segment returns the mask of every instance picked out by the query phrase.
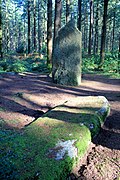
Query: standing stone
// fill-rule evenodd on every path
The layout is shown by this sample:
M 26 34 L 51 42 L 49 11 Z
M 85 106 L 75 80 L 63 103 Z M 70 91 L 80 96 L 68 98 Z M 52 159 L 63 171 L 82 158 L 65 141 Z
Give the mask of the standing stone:
M 76 86 L 80 85 L 81 81 L 81 67 L 82 55 L 81 48 L 82 50 L 81 44 L 81 40 L 82 36 L 80 31 L 76 28 L 75 23 L 72 19 L 71 21 L 67 23 L 64 27 L 60 29 L 54 43 L 53 53 L 53 57 L 52 62 L 53 62 L 52 69 L 52 74 L 53 82 L 64 85 Z

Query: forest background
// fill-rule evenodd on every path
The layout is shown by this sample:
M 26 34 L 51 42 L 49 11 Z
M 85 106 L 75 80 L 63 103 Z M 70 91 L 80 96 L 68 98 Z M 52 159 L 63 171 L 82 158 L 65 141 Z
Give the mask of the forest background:
M 1 0 L 0 13 L 0 54 L 1 58 L 0 65 L 0 72 L 7 71 L 21 72 L 26 71 L 51 71 L 52 63 L 52 50 L 54 39 L 57 35 L 58 30 L 63 26 L 71 19 L 75 20 L 78 28 L 82 33 L 82 48 L 83 62 L 82 64 L 83 72 L 90 71 L 98 71 L 104 73 L 111 74 L 118 77 L 120 70 L 120 5 L 119 0 L 84 0 L 86 1 L 78 0 L 65 0 L 67 1 L 57 0 L 53 1 L 51 0 L 45 1 L 47 0 L 23 0 L 25 1 L 17 0 Z

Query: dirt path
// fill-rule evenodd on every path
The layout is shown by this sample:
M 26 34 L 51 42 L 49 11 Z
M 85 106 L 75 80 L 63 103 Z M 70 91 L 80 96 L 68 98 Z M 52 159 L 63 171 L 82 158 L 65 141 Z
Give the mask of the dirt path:
M 120 147 L 120 80 L 116 79 L 111 79 L 103 76 L 97 75 L 91 75 L 87 74 L 83 76 L 82 86 L 78 87 L 69 87 L 61 86 L 53 84 L 51 78 L 46 75 L 41 75 L 29 73 L 25 74 L 20 74 L 16 75 L 12 74 L 6 74 L 0 75 L 0 114 L 1 128 L 11 128 L 20 129 L 27 125 L 31 123 L 39 117 L 45 112 L 53 107 L 66 101 L 72 98 L 79 96 L 86 96 L 90 95 L 95 96 L 105 96 L 109 101 L 111 106 L 111 110 L 110 115 L 107 119 L 99 134 L 93 141 L 92 147 L 90 152 L 89 152 L 81 163 L 79 172 L 76 177 L 72 175 L 72 179 L 100 180 L 116 180 L 119 176 L 119 165 L 120 157 L 119 153 Z

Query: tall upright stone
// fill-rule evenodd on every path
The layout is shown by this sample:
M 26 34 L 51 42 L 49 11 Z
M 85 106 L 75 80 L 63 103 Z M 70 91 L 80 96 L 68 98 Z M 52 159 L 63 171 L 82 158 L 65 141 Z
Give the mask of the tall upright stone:
M 81 43 L 82 39 L 81 41 L 82 36 L 80 31 L 76 28 L 75 23 L 73 20 L 71 20 L 63 27 L 59 30 L 58 35 L 55 40 L 54 45 L 52 59 L 52 74 L 53 82 L 64 85 L 76 86 L 80 85 L 81 81 L 81 68 L 82 54 L 81 49 L 82 51 Z

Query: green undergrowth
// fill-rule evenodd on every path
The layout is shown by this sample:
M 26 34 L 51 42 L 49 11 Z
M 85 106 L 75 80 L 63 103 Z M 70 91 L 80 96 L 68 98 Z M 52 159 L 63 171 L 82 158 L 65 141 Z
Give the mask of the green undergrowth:
M 17 72 L 15 73 L 22 72 L 32 72 L 47 73 L 51 73 L 52 66 L 51 64 L 47 65 L 47 60 L 45 56 L 44 56 L 43 60 L 37 53 L 30 56 L 24 57 L 25 56 L 11 55 L 6 55 L 5 58 L 1 59 L 0 62 L 0 73 L 7 72 Z M 98 55 L 92 55 L 90 56 L 86 55 L 85 56 L 83 52 L 82 65 L 82 73 L 90 73 L 106 75 L 112 77 L 116 78 L 120 78 L 120 60 L 117 52 L 111 52 L 113 53 L 108 52 L 110 53 L 106 53 L 104 63 L 101 69 L 98 68 L 100 63 L 100 56 Z
M 28 179 L 57 180 L 65 180 L 73 168 L 77 163 L 84 155 L 89 146 L 92 137 L 98 133 L 100 127 L 104 120 L 99 116 L 95 113 L 98 108 L 99 107 L 87 108 L 68 107 L 65 105 L 59 106 L 50 111 L 49 111 L 30 125 L 21 130 L 17 130 L 3 129 L 1 127 L 0 135 L 1 139 L 0 144 L 1 149 L 0 150 L 0 179 L 17 179 L 21 180 Z M 77 157 L 71 158 L 67 155 L 67 151 L 61 160 L 55 160 L 56 152 L 62 147 L 54 148 L 59 141 L 66 142 L 70 140 L 75 140 L 74 145 L 77 150 Z M 48 153 L 52 150 L 56 151 L 51 155 Z
M 100 69 L 98 68 L 100 63 L 100 56 L 98 55 L 87 56 L 83 56 L 82 65 L 83 74 L 84 73 L 89 73 L 100 74 L 110 76 L 108 77 L 120 78 L 120 59 L 118 57 L 118 53 L 114 52 L 116 53 L 106 53 L 106 54 L 103 66 Z
M 19 56 L 17 59 L 17 55 L 14 59 L 12 56 L 8 56 L 5 58 L 1 59 L 0 64 L 0 72 L 17 72 L 15 73 L 22 72 L 40 72 L 49 73 L 51 69 L 51 66 L 47 66 L 46 59 L 41 59 L 38 57 L 28 57 L 20 59 Z

